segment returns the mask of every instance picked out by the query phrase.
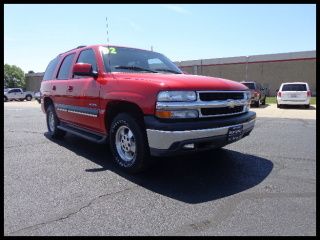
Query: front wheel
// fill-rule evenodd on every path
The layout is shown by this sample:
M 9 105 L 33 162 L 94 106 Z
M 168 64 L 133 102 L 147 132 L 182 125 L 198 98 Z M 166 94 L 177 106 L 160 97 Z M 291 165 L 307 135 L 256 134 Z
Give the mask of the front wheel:
M 109 138 L 111 150 L 114 157 L 115 162 L 124 170 L 131 173 L 137 173 L 142 171 L 146 169 L 149 165 L 150 160 L 149 151 L 145 129 L 139 124 L 137 119 L 130 115 L 126 113 L 119 113 L 113 120 L 111 124 Z
M 51 138 L 59 138 L 64 136 L 66 132 L 62 130 L 57 128 L 57 127 L 59 124 L 59 120 L 55 112 L 54 106 L 52 105 L 50 105 L 47 110 L 46 112 L 46 116 L 48 132 Z
M 31 101 L 32 100 L 32 96 L 31 95 L 27 95 L 25 99 L 28 101 Z

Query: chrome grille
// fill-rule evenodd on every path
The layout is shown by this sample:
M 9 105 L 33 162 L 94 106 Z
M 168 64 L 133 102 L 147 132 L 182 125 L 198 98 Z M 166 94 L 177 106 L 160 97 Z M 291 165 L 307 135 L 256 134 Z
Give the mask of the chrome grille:
M 240 114 L 248 111 L 247 107 L 250 103 L 250 99 L 247 99 L 245 91 L 197 91 L 197 100 L 188 102 L 156 102 L 156 110 L 197 110 L 199 114 L 199 118 L 216 117 L 226 116 Z
M 216 108 L 205 108 L 201 109 L 201 113 L 204 117 L 205 116 L 224 115 L 229 114 L 241 113 L 243 110 L 244 106 L 236 106 L 232 108 L 228 107 Z

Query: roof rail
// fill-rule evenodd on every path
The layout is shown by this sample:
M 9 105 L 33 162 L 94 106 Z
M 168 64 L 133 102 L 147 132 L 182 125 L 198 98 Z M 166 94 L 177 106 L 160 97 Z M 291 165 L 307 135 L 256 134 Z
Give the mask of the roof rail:
M 86 47 L 86 45 L 83 45 L 79 46 L 70 50 L 67 51 L 60 54 L 58 55 L 61 55 L 74 50 L 77 49 L 81 48 Z

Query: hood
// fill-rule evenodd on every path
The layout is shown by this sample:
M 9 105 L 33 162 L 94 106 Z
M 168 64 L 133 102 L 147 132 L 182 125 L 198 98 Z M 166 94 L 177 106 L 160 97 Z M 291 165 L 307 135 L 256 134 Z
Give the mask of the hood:
M 123 79 L 129 81 L 127 80 L 138 81 L 145 81 L 146 83 L 150 82 L 154 84 L 158 84 L 163 88 L 174 90 L 235 90 L 247 90 L 248 88 L 244 85 L 235 81 L 220 78 L 204 76 L 195 75 L 179 74 L 167 74 L 141 73 L 113 73 L 114 77 L 119 80 Z

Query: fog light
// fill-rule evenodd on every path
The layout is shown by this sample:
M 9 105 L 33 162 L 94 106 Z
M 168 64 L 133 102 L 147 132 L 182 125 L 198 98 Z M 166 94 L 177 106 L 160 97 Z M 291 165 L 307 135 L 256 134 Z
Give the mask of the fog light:
M 183 147 L 183 148 L 188 149 L 194 149 L 194 144 L 185 144 Z

